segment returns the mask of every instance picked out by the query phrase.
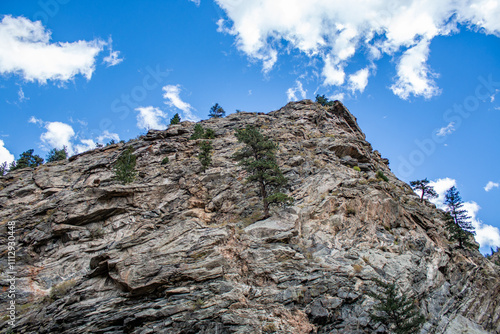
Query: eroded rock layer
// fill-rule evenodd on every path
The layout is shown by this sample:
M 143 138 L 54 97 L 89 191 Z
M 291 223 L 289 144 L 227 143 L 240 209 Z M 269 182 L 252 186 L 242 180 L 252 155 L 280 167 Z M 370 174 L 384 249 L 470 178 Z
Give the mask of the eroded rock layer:
M 66 161 L 46 164 L 34 169 L 21 169 L 0 178 L 1 238 L 2 268 L 6 267 L 6 228 L 9 221 L 15 221 L 17 242 L 17 332 L 25 333 L 384 333 L 384 328 L 369 317 L 374 301 L 367 293 L 375 288 L 374 278 L 396 282 L 401 289 L 414 296 L 426 320 L 422 333 L 500 333 L 500 267 L 482 257 L 478 251 L 463 251 L 447 241 L 443 213 L 428 202 L 421 203 L 410 187 L 392 174 L 385 159 L 367 143 L 353 115 L 339 102 L 328 108 L 305 99 L 268 114 L 243 112 L 201 122 L 202 126 L 214 130 L 212 165 L 203 173 L 198 157 L 198 140 L 189 140 L 194 128 L 194 123 L 184 122 L 125 143 L 111 145 L 75 156 Z M 231 157 L 242 145 L 235 139 L 234 130 L 252 124 L 279 144 L 278 161 L 289 182 L 286 192 L 296 200 L 291 208 L 273 208 L 271 217 L 261 221 L 262 207 L 257 187 L 245 182 L 246 174 Z M 113 164 L 127 147 L 132 147 L 137 159 L 137 177 L 133 183 L 122 185 L 114 178 Z M 2 308 L 2 329 L 7 330 L 6 309 Z M 387 183 L 376 176 L 378 170 L 388 177 Z M 2 305 L 9 299 L 2 293 Z M 170 162 L 161 164 L 166 156 Z

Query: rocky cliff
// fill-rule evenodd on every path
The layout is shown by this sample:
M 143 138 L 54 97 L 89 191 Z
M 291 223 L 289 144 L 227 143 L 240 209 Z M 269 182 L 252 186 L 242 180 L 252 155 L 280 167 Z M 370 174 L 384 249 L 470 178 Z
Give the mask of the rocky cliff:
M 8 291 L 7 229 L 15 223 L 16 249 L 16 333 L 371 333 L 384 333 L 384 328 L 369 318 L 374 301 L 367 293 L 375 288 L 374 279 L 396 282 L 401 289 L 414 296 L 426 320 L 421 333 L 500 333 L 500 267 L 482 257 L 478 251 L 464 251 L 447 241 L 443 213 L 428 202 L 421 203 L 410 187 L 392 174 L 385 159 L 367 142 L 353 115 L 339 101 L 327 108 L 305 99 L 267 114 L 240 112 L 224 118 L 201 121 L 203 127 L 214 130 L 212 165 L 204 172 L 197 158 L 199 140 L 189 140 L 194 128 L 194 123 L 183 122 L 164 131 L 152 131 L 137 139 L 79 154 L 65 161 L 14 171 L 0 178 L 0 245 L 3 288 Z M 235 139 L 234 130 L 253 124 L 279 144 L 278 161 L 289 182 L 287 193 L 296 199 L 293 207 L 273 209 L 271 218 L 261 220 L 262 207 L 256 186 L 245 183 L 245 173 L 231 157 L 242 145 Z M 124 185 L 115 180 L 112 165 L 127 147 L 131 147 L 137 157 L 137 176 L 134 182 Z M 1 306 L 3 332 L 8 332 L 8 310 Z M 7 293 L 1 293 L 2 306 L 9 304 Z M 378 171 L 384 172 L 388 182 L 376 177 Z M 161 164 L 166 156 L 170 162 Z

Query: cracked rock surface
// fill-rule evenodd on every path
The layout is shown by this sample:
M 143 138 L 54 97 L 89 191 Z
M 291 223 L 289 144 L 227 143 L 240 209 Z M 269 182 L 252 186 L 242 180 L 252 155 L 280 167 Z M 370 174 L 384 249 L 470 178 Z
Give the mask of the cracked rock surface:
M 0 178 L 0 243 L 2 283 L 6 289 L 7 243 L 7 221 L 16 223 L 17 319 L 16 333 L 307 333 L 384 333 L 386 329 L 369 318 L 374 301 L 367 293 L 375 288 L 374 279 L 392 281 L 415 298 L 427 320 L 420 333 L 500 333 L 500 266 L 486 259 L 476 250 L 461 250 L 447 240 L 444 224 L 444 213 L 428 202 L 421 203 L 410 187 L 392 174 L 385 159 L 367 142 L 353 115 L 339 101 L 328 108 L 304 99 L 267 114 L 242 112 L 200 122 L 203 126 L 214 130 L 212 165 L 203 173 L 197 157 L 199 140 L 189 140 L 195 123 L 183 122 L 164 131 L 153 131 L 128 143 L 111 145 L 74 156 L 67 160 L 14 171 Z M 252 124 L 280 145 L 276 160 L 289 181 L 286 193 L 296 199 L 294 205 L 288 208 L 274 207 L 270 218 L 262 220 L 262 207 L 257 187 L 245 182 L 246 173 L 231 157 L 242 145 L 235 139 L 234 130 Z M 137 178 L 125 186 L 114 179 L 113 164 L 128 146 L 137 157 Z M 0 310 L 2 331 L 7 331 L 6 308 Z M 387 182 L 376 178 L 379 170 L 389 178 Z M 9 301 L 4 292 L 1 296 L 2 306 Z

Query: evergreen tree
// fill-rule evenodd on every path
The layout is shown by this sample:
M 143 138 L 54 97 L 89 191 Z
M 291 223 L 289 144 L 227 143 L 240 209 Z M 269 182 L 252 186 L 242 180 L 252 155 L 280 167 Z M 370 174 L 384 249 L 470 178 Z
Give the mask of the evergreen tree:
M 114 170 L 116 178 L 124 184 L 132 182 L 135 178 L 136 174 L 135 168 L 136 164 L 136 156 L 132 153 L 133 151 L 132 147 L 128 147 L 120 156 L 114 166 Z
M 3 162 L 0 166 L 0 176 L 2 176 L 6 174 L 8 170 L 8 164 L 6 160 L 5 162 Z
M 431 198 L 435 198 L 439 196 L 438 195 L 435 191 L 433 187 L 428 185 L 430 183 L 429 182 L 426 177 L 426 179 L 422 180 L 410 181 L 410 186 L 415 190 L 417 190 L 421 192 L 421 193 L 420 199 L 422 203 L 425 197 Z
M 323 106 L 333 106 L 334 102 L 333 101 L 329 101 L 329 99 L 324 96 L 326 95 L 321 95 L 321 97 L 318 93 L 316 96 L 316 102 L 321 104 Z
M 205 140 L 200 143 L 200 153 L 198 154 L 198 158 L 201 164 L 202 164 L 203 172 L 205 172 L 208 167 L 211 163 L 211 153 L 213 149 L 212 145 L 211 145 L 210 141 L 206 140 Z
M 220 118 L 225 117 L 225 112 L 223 108 L 217 103 L 210 109 L 209 117 L 212 118 Z
M 11 164 L 9 170 L 14 170 L 29 167 L 34 168 L 44 163 L 44 159 L 37 155 L 33 155 L 34 149 L 29 149 L 31 150 L 26 151 L 21 154 L 19 159 Z
M 470 222 L 470 218 L 467 214 L 466 210 L 463 209 L 463 203 L 460 194 L 454 185 L 446 192 L 445 199 L 445 203 L 447 206 L 447 223 L 446 227 L 450 234 L 450 241 L 459 241 L 459 248 L 474 247 L 474 244 L 469 241 L 471 236 L 475 235 L 474 228 Z
M 53 162 L 67 159 L 68 154 L 66 146 L 65 145 L 62 149 L 58 150 L 55 148 L 50 151 L 47 157 L 47 162 Z
M 205 131 L 201 124 L 196 124 L 194 128 L 194 132 L 190 139 L 193 140 L 199 139 L 203 137 Z
M 178 113 L 176 113 L 170 121 L 171 126 L 172 125 L 179 124 L 181 119 Z
M 251 126 L 247 126 L 246 128 L 237 130 L 235 134 L 239 142 L 245 143 L 246 146 L 234 154 L 233 158 L 239 161 L 239 164 L 242 165 L 249 174 L 246 181 L 258 183 L 260 190 L 260 196 L 263 202 L 264 212 L 264 218 L 269 217 L 269 205 L 274 204 L 279 204 L 288 205 L 293 203 L 293 198 L 281 193 L 280 190 L 287 184 L 287 180 L 283 175 L 277 163 L 275 153 L 278 146 L 267 137 L 263 135 L 255 128 Z
M 397 286 L 393 283 L 386 283 L 379 280 L 375 280 L 380 291 L 382 292 L 376 293 L 372 292 L 368 294 L 379 302 L 374 308 L 374 312 L 370 314 L 371 319 L 384 325 L 389 332 L 397 334 L 409 334 L 418 333 L 425 320 L 416 306 L 414 300 L 399 292 Z

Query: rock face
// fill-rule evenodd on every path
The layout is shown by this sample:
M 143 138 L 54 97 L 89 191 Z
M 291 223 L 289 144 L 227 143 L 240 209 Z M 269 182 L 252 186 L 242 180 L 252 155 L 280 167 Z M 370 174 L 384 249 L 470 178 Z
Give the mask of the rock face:
M 164 131 L 150 131 L 147 135 L 124 144 L 115 144 L 74 156 L 67 161 L 46 164 L 34 169 L 21 169 L 0 178 L 2 281 L 6 290 L 7 244 L 7 222 L 15 222 L 16 240 L 16 333 L 384 333 L 385 329 L 369 317 L 374 301 L 367 293 L 375 288 L 374 278 L 396 282 L 400 288 L 415 297 L 426 321 L 421 333 L 500 333 L 500 266 L 482 257 L 478 251 L 463 251 L 447 241 L 443 213 L 428 202 L 421 203 L 410 187 L 392 174 L 385 159 L 367 143 L 353 115 L 339 102 L 327 108 L 305 99 L 268 114 L 242 112 L 201 122 L 203 126 L 214 130 L 212 165 L 204 173 L 197 157 L 199 140 L 189 140 L 195 124 L 183 122 Z M 257 187 L 245 182 L 245 173 L 230 156 L 242 146 L 235 138 L 234 130 L 253 124 L 279 144 L 278 161 L 289 182 L 287 193 L 295 198 L 293 207 L 272 209 L 272 217 L 261 221 L 262 209 Z M 112 165 L 127 147 L 132 147 L 137 158 L 137 179 L 124 186 L 114 179 Z M 2 329 L 7 332 L 7 307 L 1 307 Z M 376 178 L 378 170 L 388 177 L 388 182 Z M 2 293 L 2 306 L 9 302 L 7 295 Z M 166 156 L 169 164 L 160 163 Z

